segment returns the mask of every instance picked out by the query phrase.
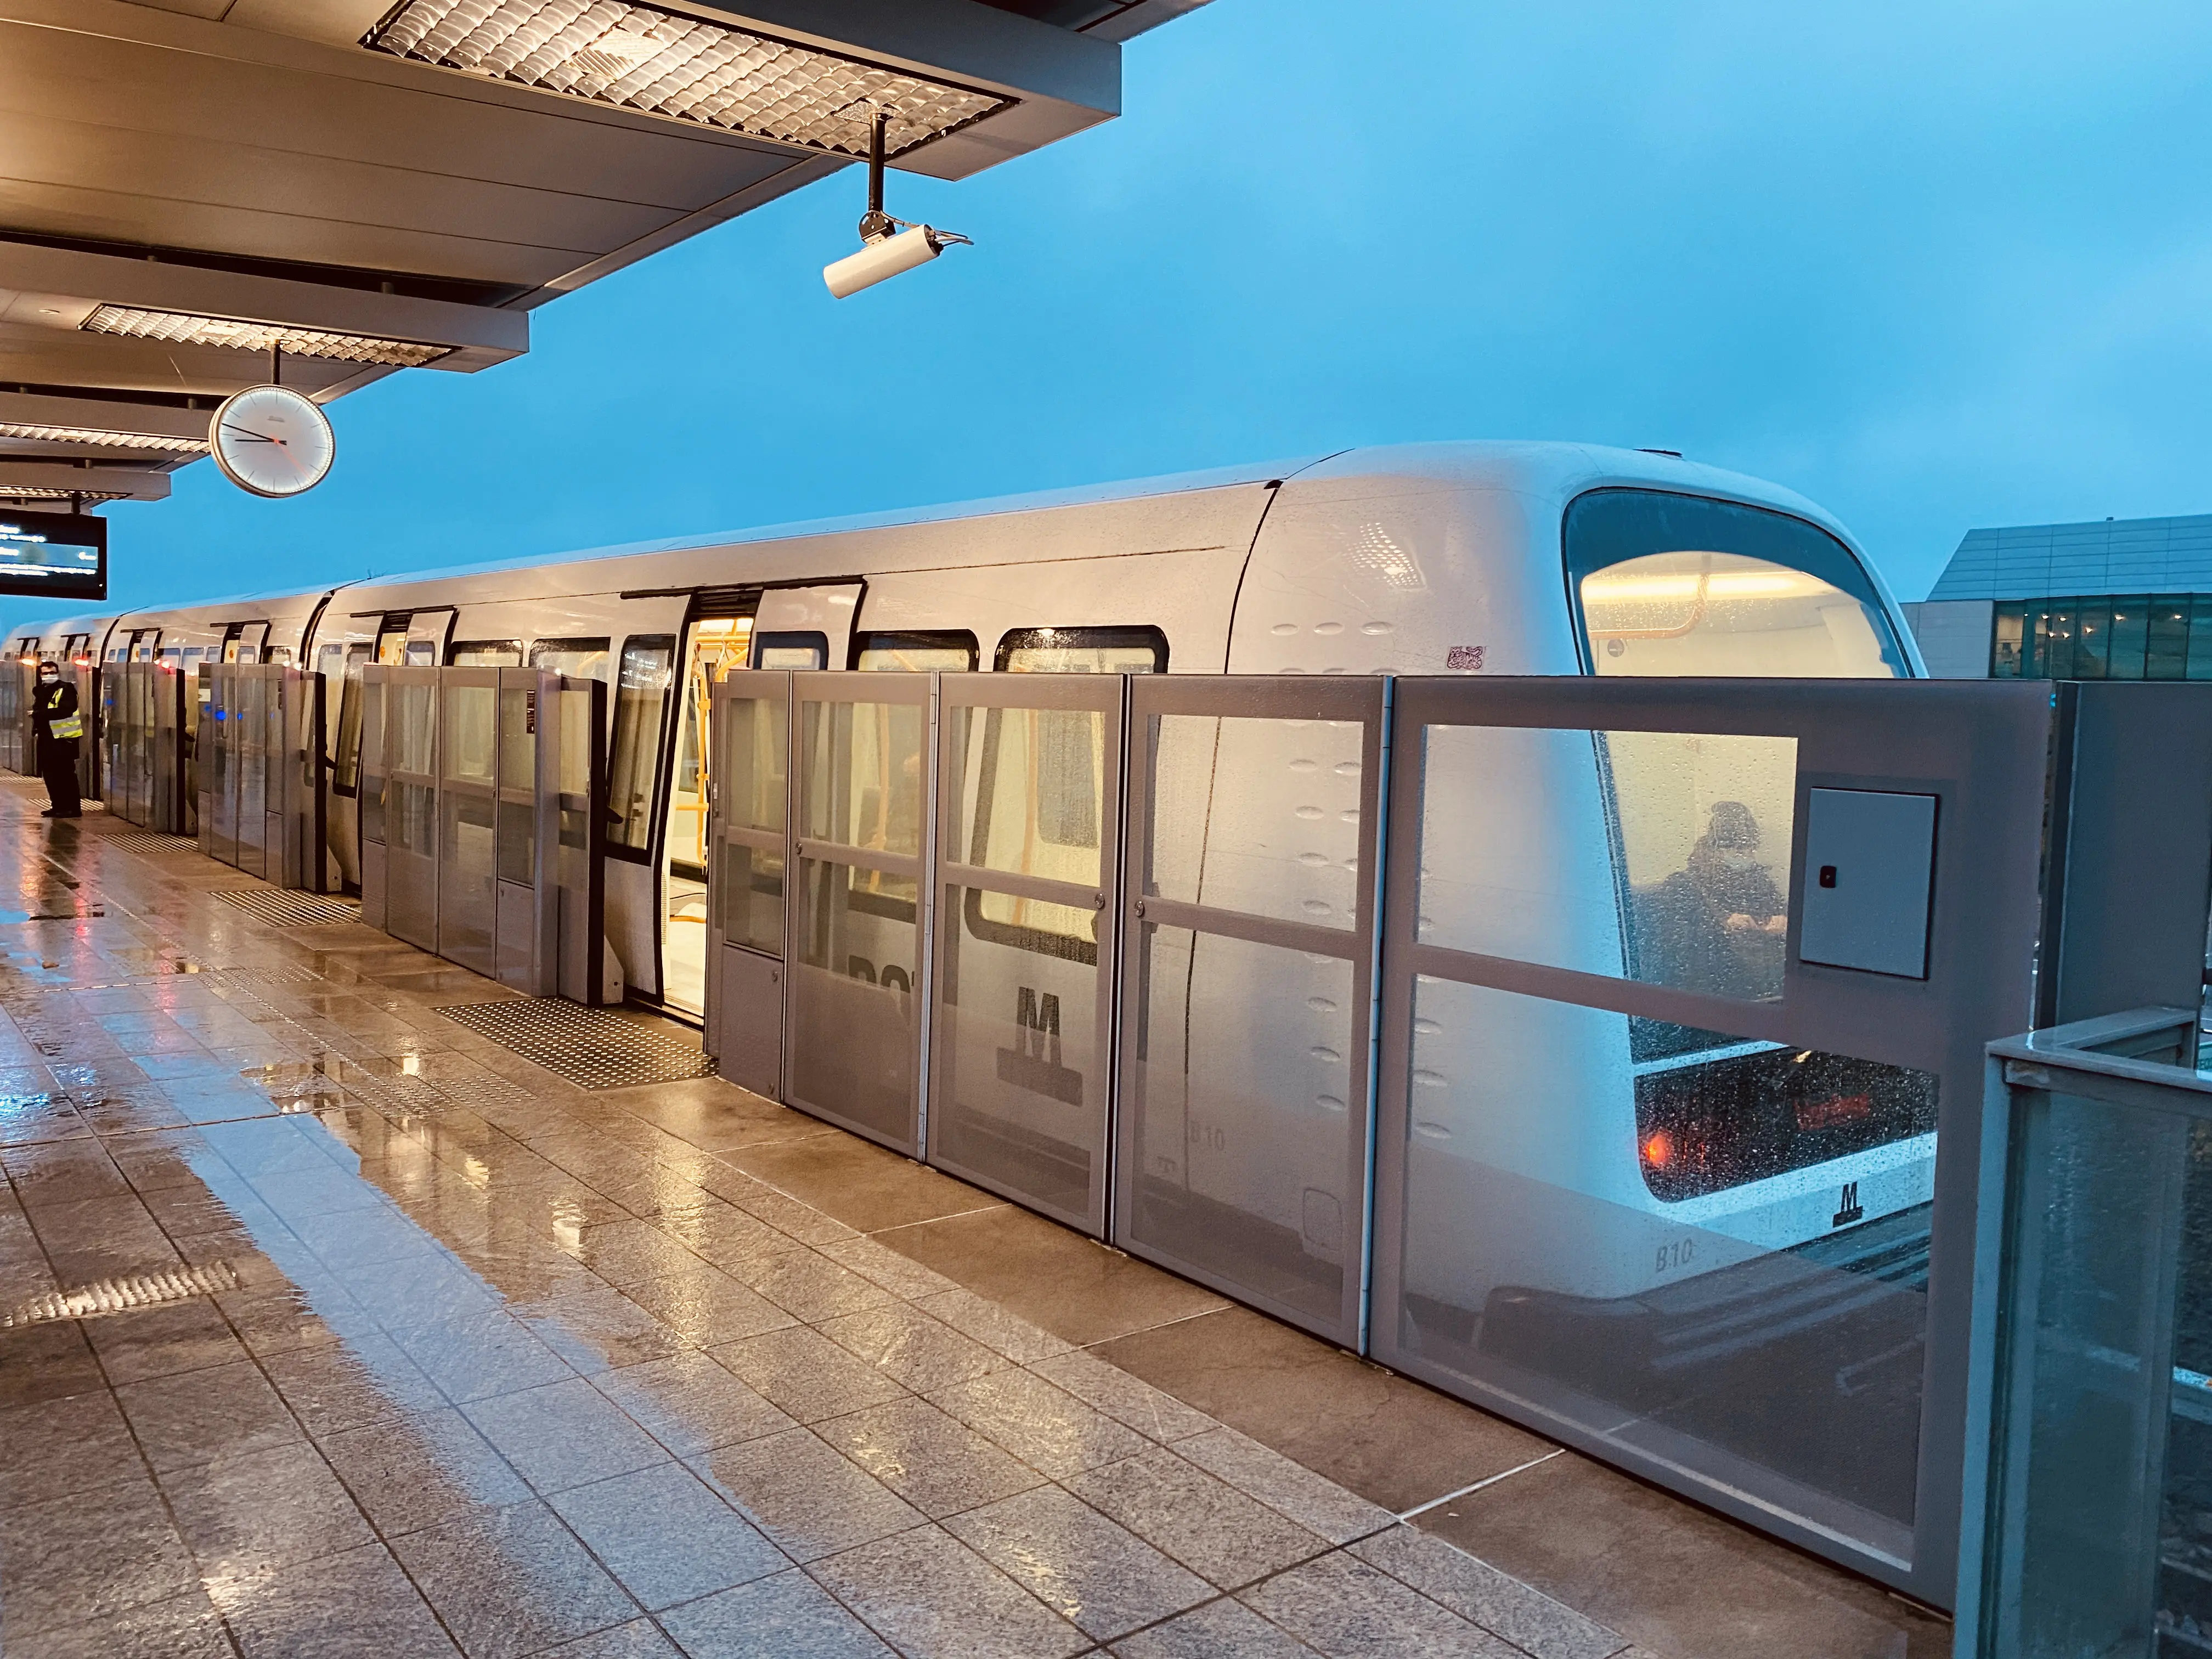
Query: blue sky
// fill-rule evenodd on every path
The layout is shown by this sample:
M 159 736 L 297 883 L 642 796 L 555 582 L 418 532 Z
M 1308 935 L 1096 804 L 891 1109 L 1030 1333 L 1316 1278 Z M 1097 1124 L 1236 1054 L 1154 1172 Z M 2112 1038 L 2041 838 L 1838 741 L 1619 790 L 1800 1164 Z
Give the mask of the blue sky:
M 2203 116 L 2212 11 L 2173 3 L 1753 4 L 1751 0 L 1579 0 L 1541 8 L 1439 0 L 1222 0 L 1127 47 L 1121 119 L 957 185 L 891 177 L 891 210 L 971 234 L 980 245 L 846 302 L 827 298 L 818 267 L 851 246 L 863 181 L 850 171 L 538 311 L 528 357 L 476 376 L 407 373 L 335 406 L 340 457 L 330 482 L 299 501 L 260 502 L 195 465 L 167 503 L 114 507 L 114 597 L 149 603 L 1412 440 L 1543 436 L 1669 448 L 1796 487 L 1844 517 L 1907 599 L 1922 593 L 1973 525 L 2212 511 L 2212 125 Z

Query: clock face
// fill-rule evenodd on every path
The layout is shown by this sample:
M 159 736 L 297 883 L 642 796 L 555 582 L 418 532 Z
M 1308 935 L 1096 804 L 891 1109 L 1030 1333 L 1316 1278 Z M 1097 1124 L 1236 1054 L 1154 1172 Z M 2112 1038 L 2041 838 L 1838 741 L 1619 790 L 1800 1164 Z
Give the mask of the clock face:
M 336 439 L 322 410 L 298 391 L 276 386 L 258 386 L 234 393 L 218 408 L 210 426 L 211 453 L 223 473 L 240 488 L 265 497 L 280 498 L 298 495 L 323 481 L 334 460 Z

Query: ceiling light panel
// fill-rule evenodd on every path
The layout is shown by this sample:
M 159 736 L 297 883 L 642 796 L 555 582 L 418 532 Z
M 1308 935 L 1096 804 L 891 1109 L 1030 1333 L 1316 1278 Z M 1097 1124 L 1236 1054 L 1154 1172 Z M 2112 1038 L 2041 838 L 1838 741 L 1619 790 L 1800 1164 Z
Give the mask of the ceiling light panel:
M 896 155 L 1007 106 L 1010 100 L 741 30 L 618 0 L 404 0 L 362 43 L 394 55 L 811 149 L 856 156 L 867 155 L 872 106 L 889 112 L 886 153 Z
M 0 482 L 0 500 L 82 501 L 87 502 L 104 502 L 130 498 L 131 492 L 93 489 L 70 490 L 43 486 L 20 486 Z
M 420 367 L 448 355 L 453 348 L 395 339 L 106 304 L 96 308 L 81 326 L 88 331 L 173 343 L 215 346 L 260 352 L 276 350 L 298 356 L 397 367 Z
M 0 422 L 0 438 L 195 454 L 207 453 L 208 446 L 204 441 L 163 434 L 52 425 Z

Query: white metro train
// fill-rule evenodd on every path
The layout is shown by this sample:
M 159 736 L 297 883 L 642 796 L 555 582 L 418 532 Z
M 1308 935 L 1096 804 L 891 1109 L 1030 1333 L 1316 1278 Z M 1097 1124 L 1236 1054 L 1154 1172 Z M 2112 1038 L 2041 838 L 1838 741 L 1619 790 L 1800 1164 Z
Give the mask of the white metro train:
M 725 666 L 1266 674 L 1916 676 L 1923 672 L 1895 603 L 1835 520 L 1790 491 L 1663 454 L 1553 443 L 1466 442 L 1346 452 L 1313 461 L 353 582 L 335 588 L 61 621 L 7 638 L 15 653 L 113 659 L 289 661 L 322 670 L 346 686 L 330 730 L 334 854 L 354 878 L 360 670 L 365 663 L 544 665 L 612 684 L 606 927 L 633 996 L 696 1018 L 705 1006 L 703 730 L 709 681 Z M 1694 1231 L 1735 1243 L 1692 1272 L 1827 1235 L 1834 1192 L 1856 1180 L 1869 1223 L 1923 1206 L 1932 1188 L 1933 1122 L 1910 1101 L 1692 1160 L 1710 1097 L 1667 1079 L 1723 1061 L 1755 1068 L 1772 1047 L 1578 1011 L 1557 1030 L 1490 994 L 1448 987 L 1419 1010 L 1411 1179 L 1442 1192 L 1469 1159 L 1627 1218 L 1622 1249 L 1546 1249 L 1544 1259 L 1474 1267 L 1449 1237 L 1453 1202 L 1416 1203 L 1433 1237 L 1408 1242 L 1407 1304 L 1449 1322 L 1504 1283 L 1578 1297 L 1627 1297 L 1685 1276 L 1643 1243 Z M 1516 881 L 1474 871 L 1466 892 L 1482 951 L 1756 999 L 1779 993 L 1792 776 L 1728 738 L 1686 769 L 1632 735 L 1552 749 L 1540 732 L 1488 757 L 1485 788 L 1500 792 L 1499 763 L 1521 769 L 1519 835 L 1563 871 L 1512 915 L 1495 902 Z M 1198 1120 L 1268 1095 L 1315 1099 L 1304 1056 L 1333 1052 L 1297 997 L 1228 951 L 1211 973 L 1182 969 L 1215 1058 L 1186 1054 L 1189 1150 L 1177 1178 L 1207 1201 L 1282 1231 L 1318 1261 L 1343 1252 L 1327 1220 L 1343 1203 L 1341 1164 L 1246 1151 L 1268 1137 Z M 1305 847 L 1287 799 L 1246 798 L 1211 834 L 1272 819 L 1295 834 L 1250 833 L 1237 858 L 1271 845 L 1286 891 L 1346 864 L 1342 846 Z M 1662 811 L 1627 809 L 1650 795 L 1661 774 L 1678 779 Z M 1593 915 L 1548 894 L 1620 893 Z M 1451 893 L 1440 887 L 1437 942 L 1455 944 Z M 981 908 L 945 924 L 1010 932 Z M 1039 1097 L 1041 1127 L 1066 1103 Z

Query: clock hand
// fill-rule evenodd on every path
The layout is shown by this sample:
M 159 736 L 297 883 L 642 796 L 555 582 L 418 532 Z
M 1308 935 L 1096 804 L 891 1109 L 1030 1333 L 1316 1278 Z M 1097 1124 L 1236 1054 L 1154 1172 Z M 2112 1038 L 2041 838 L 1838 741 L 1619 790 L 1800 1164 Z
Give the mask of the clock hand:
M 264 434 L 258 434 L 225 422 L 222 429 L 235 434 L 249 441 L 282 444 L 283 441 Z

